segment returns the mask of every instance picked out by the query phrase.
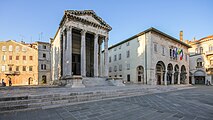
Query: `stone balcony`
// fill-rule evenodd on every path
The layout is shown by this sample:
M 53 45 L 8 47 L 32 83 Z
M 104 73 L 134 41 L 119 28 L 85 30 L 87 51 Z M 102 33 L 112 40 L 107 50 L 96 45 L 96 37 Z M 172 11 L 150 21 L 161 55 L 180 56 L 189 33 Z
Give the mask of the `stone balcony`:
M 207 56 L 212 55 L 213 55 L 213 51 L 206 51 L 205 55 Z
M 20 75 L 20 71 L 6 71 L 5 74 L 8 75 Z

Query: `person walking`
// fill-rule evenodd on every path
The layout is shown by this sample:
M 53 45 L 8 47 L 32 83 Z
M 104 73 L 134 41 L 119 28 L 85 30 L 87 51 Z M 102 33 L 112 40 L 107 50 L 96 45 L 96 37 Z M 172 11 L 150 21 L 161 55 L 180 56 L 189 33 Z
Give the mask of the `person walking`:
M 12 86 L 12 82 L 10 77 L 9 80 L 9 86 Z
M 6 82 L 5 84 L 4 79 L 2 79 L 2 86 L 5 87 L 6 86 Z

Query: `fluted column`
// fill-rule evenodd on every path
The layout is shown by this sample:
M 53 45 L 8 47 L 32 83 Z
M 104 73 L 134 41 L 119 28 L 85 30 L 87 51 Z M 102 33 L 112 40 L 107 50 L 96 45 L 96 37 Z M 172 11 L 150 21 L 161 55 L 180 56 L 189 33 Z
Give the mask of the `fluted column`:
M 167 85 L 167 71 L 166 69 L 164 76 L 164 85 Z
M 103 58 L 102 53 L 102 39 L 101 42 L 99 44 L 99 76 L 102 77 L 103 77 L 103 69 L 102 67 L 103 63 L 102 65 L 103 61 L 102 56 Z
M 99 50 L 98 41 L 98 34 L 95 34 L 94 43 L 94 76 L 97 77 L 98 77 L 98 70 L 99 72 L 98 67 L 98 48 Z
M 66 37 L 65 31 L 66 31 L 65 29 L 63 32 L 63 69 L 62 67 L 63 71 L 63 76 L 62 77 L 66 76 L 66 71 L 67 73 L 66 68 L 67 68 L 66 65 L 66 48 L 65 50 L 66 46 L 65 48 L 66 43 L 65 45 Z
M 105 73 L 105 77 L 108 77 L 108 58 L 109 60 L 108 55 L 108 36 L 106 36 L 104 42 L 104 59 Z
M 72 76 L 72 27 L 68 27 L 67 30 L 67 66 L 65 67 L 69 68 L 67 70 L 67 74 L 68 76 Z
M 87 31 L 83 30 L 81 32 L 81 76 L 85 77 L 86 75 L 86 50 L 85 52 L 86 49 L 86 45 L 85 47 L 86 41 L 86 32 Z

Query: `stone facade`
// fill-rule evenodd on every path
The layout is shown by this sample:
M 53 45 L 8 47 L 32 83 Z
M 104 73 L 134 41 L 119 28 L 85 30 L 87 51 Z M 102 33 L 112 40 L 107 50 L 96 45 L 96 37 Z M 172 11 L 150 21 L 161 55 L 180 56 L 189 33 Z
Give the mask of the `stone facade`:
M 38 51 L 23 44 L 11 40 L 8 41 L 0 42 L 0 58 L 1 56 L 0 65 L 0 79 L 4 79 L 4 80 L 8 86 L 9 84 L 8 82 L 10 78 L 12 82 L 12 85 L 37 85 L 39 84 L 38 77 Z
M 62 19 L 59 27 L 55 36 L 52 40 L 51 44 L 52 56 L 52 76 L 53 80 L 67 80 L 71 79 L 75 76 L 80 77 L 78 76 L 85 77 L 104 77 L 108 76 L 108 59 L 104 59 L 104 66 L 105 70 L 104 74 L 101 74 L 101 61 L 100 56 L 102 48 L 102 44 L 104 44 L 105 54 L 104 53 L 105 58 L 108 58 L 108 33 L 111 29 L 111 27 L 99 17 L 95 13 L 95 12 L 91 10 L 77 11 L 71 10 L 67 10 L 64 15 Z
M 34 43 L 30 45 L 34 46 L 32 47 L 38 51 L 38 76 L 39 84 L 50 84 L 51 78 L 51 56 L 50 51 L 51 53 L 51 48 L 50 43 L 37 41 L 37 42 Z
M 190 83 L 195 84 L 206 84 L 208 79 L 212 84 L 213 82 L 213 36 L 210 36 L 203 38 L 199 40 L 193 40 L 189 42 L 189 46 L 190 45 L 193 47 L 189 49 L 190 55 Z
M 150 28 L 142 32 L 123 41 L 110 47 L 109 48 L 109 77 L 114 78 L 122 77 L 124 81 L 129 82 L 146 84 L 150 84 L 154 85 L 161 84 L 167 85 L 168 84 L 189 84 L 189 56 L 188 49 L 190 46 L 185 43 L 170 36 L 154 28 Z

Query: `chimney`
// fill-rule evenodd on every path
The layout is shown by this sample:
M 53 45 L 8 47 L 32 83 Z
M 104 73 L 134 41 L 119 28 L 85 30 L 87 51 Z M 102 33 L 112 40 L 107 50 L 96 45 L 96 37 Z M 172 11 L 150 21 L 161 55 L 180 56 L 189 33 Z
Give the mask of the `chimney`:
M 183 31 L 180 31 L 180 41 L 183 41 Z

